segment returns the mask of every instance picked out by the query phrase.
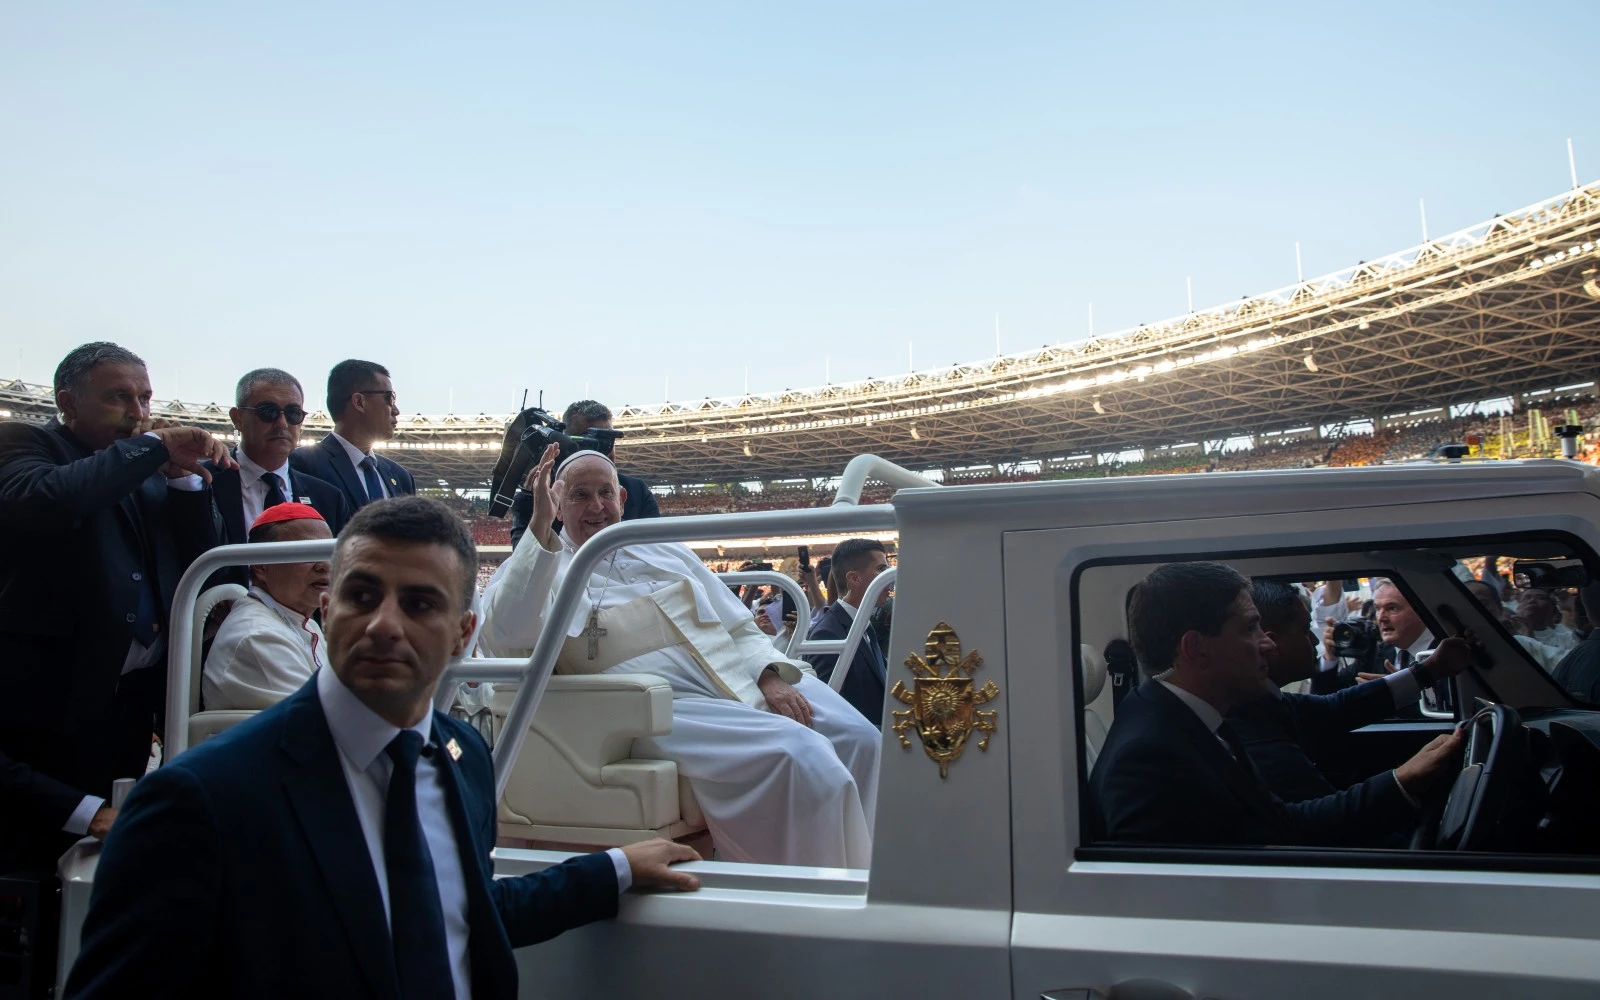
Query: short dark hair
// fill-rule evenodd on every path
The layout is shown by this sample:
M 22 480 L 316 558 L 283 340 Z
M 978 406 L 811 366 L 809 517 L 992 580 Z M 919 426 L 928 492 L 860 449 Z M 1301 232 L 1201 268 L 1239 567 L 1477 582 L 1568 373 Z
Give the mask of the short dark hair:
M 886 547 L 881 541 L 865 538 L 849 538 L 837 544 L 831 554 L 831 573 L 837 581 L 837 593 L 842 596 L 846 589 L 845 579 L 847 573 L 865 568 L 869 561 L 869 554 L 873 552 L 887 553 Z
M 1210 637 L 1219 635 L 1229 616 L 1229 611 L 1241 593 L 1250 587 L 1250 581 L 1227 564 L 1215 562 L 1194 562 L 1160 565 L 1135 587 L 1128 609 L 1130 641 L 1147 674 L 1158 676 L 1171 669 L 1182 637 L 1191 630 Z
M 285 385 L 292 384 L 304 397 L 304 390 L 297 378 L 282 369 L 267 367 L 252 370 L 244 374 L 236 384 L 235 406 L 244 407 L 250 395 L 258 384 L 277 385 Z
M 1252 599 L 1261 615 L 1264 628 L 1282 625 L 1296 626 L 1303 619 L 1306 609 L 1305 599 L 1295 587 L 1281 581 L 1257 579 L 1251 582 Z
M 612 412 L 605 405 L 594 400 L 582 400 L 570 403 L 563 414 L 563 423 L 569 424 L 577 417 L 581 416 L 587 426 L 598 421 L 611 420 L 613 416 Z
M 129 364 L 145 367 L 145 362 L 134 353 L 112 342 L 91 342 L 76 347 L 66 355 L 58 365 L 54 374 L 53 387 L 56 392 L 81 390 L 93 369 L 100 364 Z
M 819 559 L 815 565 L 815 572 L 825 597 L 831 601 L 835 592 L 834 582 L 831 577 L 832 557 L 827 556 Z
M 327 383 L 327 408 L 330 418 L 338 420 L 348 408 L 350 397 L 367 386 L 379 376 L 389 377 L 390 373 L 385 367 L 373 362 L 354 359 L 347 359 L 336 364 L 330 371 Z
M 332 573 L 336 576 L 341 555 L 350 539 L 364 536 L 415 544 L 439 544 L 453 549 L 459 557 L 463 573 L 460 595 L 463 608 L 470 608 L 476 592 L 478 554 L 469 529 L 465 521 L 440 500 L 416 495 L 404 495 L 372 502 L 362 507 L 340 531 L 332 560 Z

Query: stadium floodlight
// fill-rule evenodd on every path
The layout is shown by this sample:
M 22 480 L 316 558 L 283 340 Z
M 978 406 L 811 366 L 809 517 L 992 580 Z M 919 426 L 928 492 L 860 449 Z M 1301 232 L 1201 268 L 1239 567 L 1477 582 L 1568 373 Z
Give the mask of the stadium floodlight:
M 1591 298 L 1600 299 L 1600 269 L 1591 267 L 1584 270 L 1581 275 L 1583 279 L 1582 286 L 1585 293 Z
M 1302 358 L 1305 368 L 1314 374 L 1320 370 L 1311 352 L 1307 352 Z
M 1093 397 L 1092 405 L 1094 412 L 1100 415 L 1104 415 L 1106 412 L 1102 404 L 1099 395 Z

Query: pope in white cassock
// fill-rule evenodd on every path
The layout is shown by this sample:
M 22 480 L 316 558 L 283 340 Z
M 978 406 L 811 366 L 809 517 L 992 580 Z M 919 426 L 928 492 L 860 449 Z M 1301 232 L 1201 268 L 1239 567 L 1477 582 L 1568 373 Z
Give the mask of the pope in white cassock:
M 633 757 L 672 760 L 694 789 L 721 860 L 865 869 L 869 861 L 881 733 L 806 666 L 779 653 L 735 595 L 685 546 L 673 543 L 626 546 L 602 561 L 588 582 L 586 599 L 570 621 L 555 624 L 568 635 L 555 668 L 560 673 L 645 673 L 665 678 L 674 692 L 672 732 L 634 741 Z M 487 586 L 481 647 L 492 656 L 527 656 L 534 645 L 575 551 L 596 532 L 620 520 L 625 496 L 608 457 L 580 450 L 556 467 L 556 483 L 549 483 L 559 449 L 552 444 L 527 480 L 536 504 L 530 528 Z M 551 530 L 558 515 L 564 528 Z

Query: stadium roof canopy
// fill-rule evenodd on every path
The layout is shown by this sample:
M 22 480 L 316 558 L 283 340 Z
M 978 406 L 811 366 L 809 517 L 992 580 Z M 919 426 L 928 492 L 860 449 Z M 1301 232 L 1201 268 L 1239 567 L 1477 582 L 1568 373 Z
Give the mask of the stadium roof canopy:
M 1233 303 L 1106 336 L 970 364 L 816 388 L 618 409 L 619 459 L 630 472 L 658 484 L 832 477 L 856 454 L 870 451 L 916 469 L 1013 462 L 1079 453 L 1115 451 L 1309 425 L 1323 425 L 1593 380 L 1600 372 L 1600 187 L 1599 181 L 1410 249 Z M 481 485 L 492 469 L 509 416 L 418 416 L 406 417 L 385 452 L 415 471 L 420 484 Z M 40 420 L 52 410 L 48 388 L 18 383 L 0 388 L 0 408 Z M 226 431 L 226 407 L 171 402 L 158 411 Z M 332 426 L 323 414 L 308 417 L 308 440 Z

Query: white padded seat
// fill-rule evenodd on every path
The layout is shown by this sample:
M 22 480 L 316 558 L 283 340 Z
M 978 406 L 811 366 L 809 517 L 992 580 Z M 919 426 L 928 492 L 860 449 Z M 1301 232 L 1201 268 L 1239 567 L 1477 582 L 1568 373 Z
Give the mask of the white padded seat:
M 189 747 L 196 746 L 257 714 L 256 710 L 218 710 L 200 712 L 190 716 L 188 728 Z
M 225 710 L 201 711 L 201 681 L 204 667 L 200 653 L 204 623 L 216 605 L 225 601 L 231 602 L 244 598 L 249 591 L 239 584 L 227 583 L 210 588 L 199 595 L 190 624 L 192 648 L 192 655 L 188 701 L 189 714 L 188 729 L 189 746 L 195 746 L 256 714 L 254 710 Z
M 1085 643 L 1080 648 L 1080 667 L 1083 695 L 1084 760 L 1086 773 L 1092 770 L 1108 731 L 1108 725 L 1105 720 L 1111 713 L 1111 700 L 1108 688 L 1106 664 L 1100 652 Z
M 672 692 L 665 679 L 643 673 L 552 676 L 515 764 L 498 809 L 498 830 L 502 837 L 570 844 L 618 846 L 656 837 L 681 838 L 705 829 L 704 817 L 674 762 L 630 758 L 634 738 L 670 733 L 672 722 Z M 497 685 L 491 708 L 502 724 L 515 696 L 515 686 Z

